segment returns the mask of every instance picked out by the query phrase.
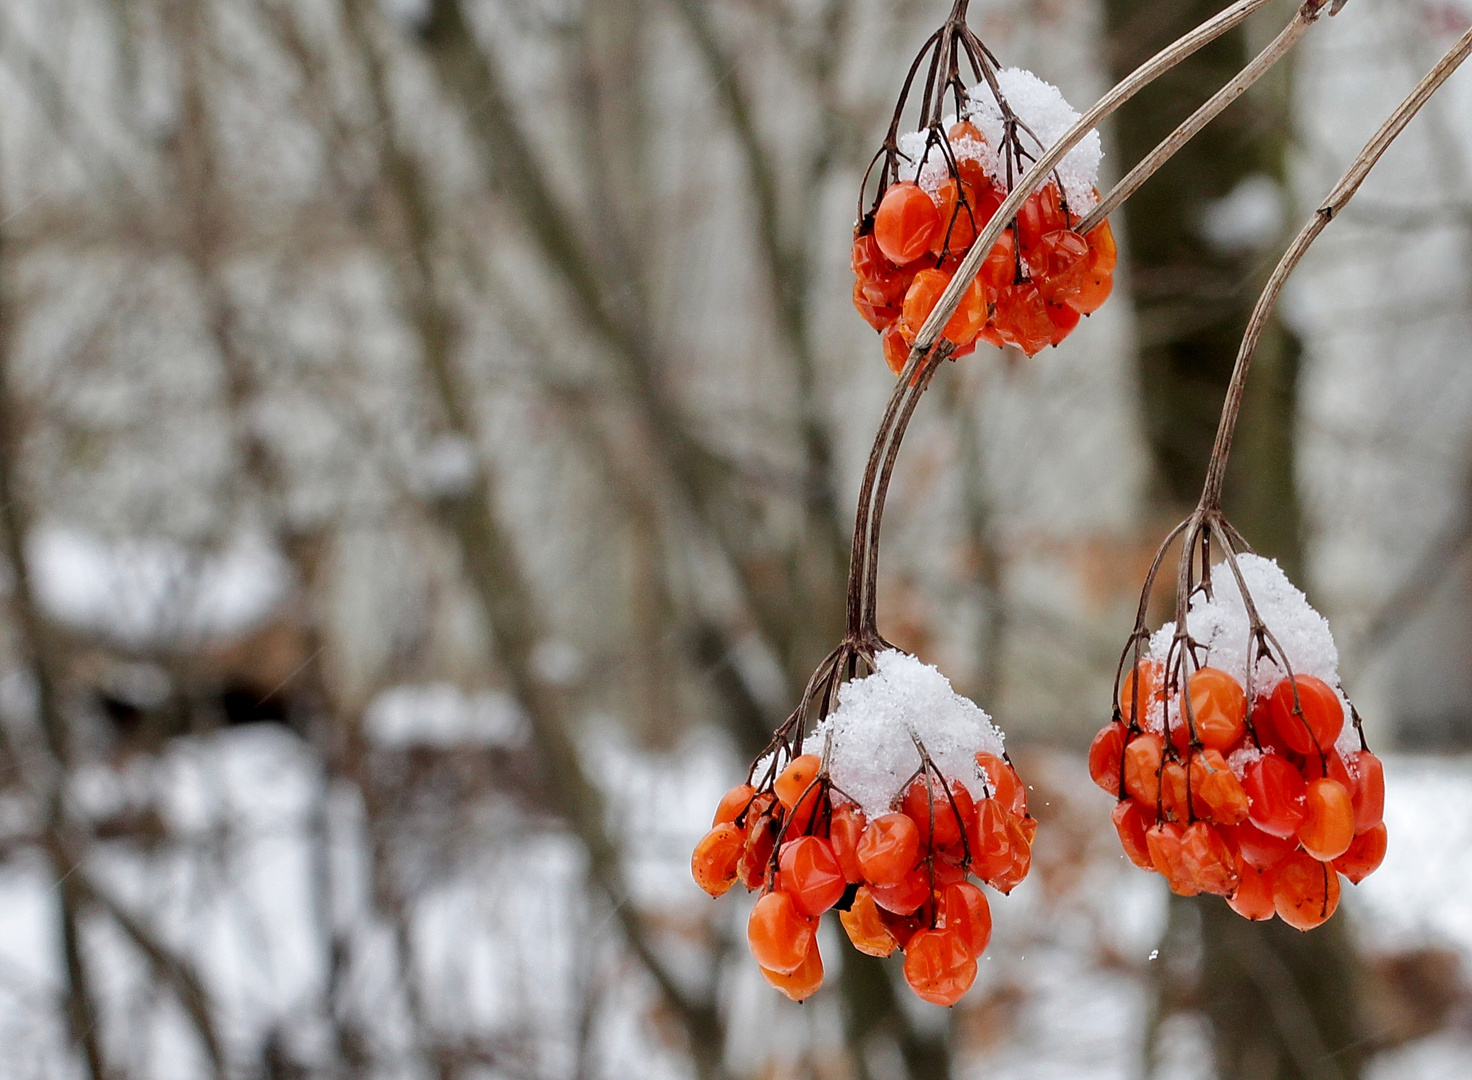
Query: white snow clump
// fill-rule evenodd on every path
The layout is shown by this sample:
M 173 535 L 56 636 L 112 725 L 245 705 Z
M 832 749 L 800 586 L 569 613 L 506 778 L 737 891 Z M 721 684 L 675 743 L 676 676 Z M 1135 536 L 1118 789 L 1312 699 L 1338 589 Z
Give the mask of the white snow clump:
M 979 706 L 955 692 L 939 669 L 905 653 L 892 649 L 876 656 L 873 675 L 846 683 L 839 690 L 839 708 L 808 736 L 809 752 L 820 753 L 831 732 L 830 775 L 836 788 L 856 800 L 868 816 L 888 813 L 906 781 L 915 774 L 921 763 L 912 735 L 918 738 L 946 778 L 960 780 L 977 800 L 986 794 L 974 759 L 978 751 L 1003 754 L 1003 736 Z

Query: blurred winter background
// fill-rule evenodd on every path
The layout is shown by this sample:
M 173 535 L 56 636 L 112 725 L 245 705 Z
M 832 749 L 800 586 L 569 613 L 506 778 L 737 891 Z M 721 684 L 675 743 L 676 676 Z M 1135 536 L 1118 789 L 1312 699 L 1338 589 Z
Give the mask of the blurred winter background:
M 999 718 L 1043 824 L 1032 878 L 994 908 L 998 928 L 974 990 L 949 1013 L 916 1003 L 885 964 L 825 940 L 829 985 L 804 1007 L 769 991 L 744 951 L 745 897 L 709 901 L 687 877 L 690 845 L 839 633 L 847 533 L 864 454 L 892 383 L 875 338 L 847 303 L 855 192 L 911 56 L 950 6 L 940 0 L 4 0 L 0 8 L 0 524 L 5 547 L 0 655 L 0 1078 L 674 1078 L 1465 1078 L 1472 1064 L 1472 71 L 1452 78 L 1297 274 L 1250 390 L 1228 511 L 1259 549 L 1278 557 L 1331 620 L 1373 745 L 1388 754 L 1390 858 L 1320 932 L 1246 927 L 1218 901 L 1181 902 L 1123 860 L 1080 754 L 1108 710 L 1110 681 L 1149 553 L 1194 498 L 1236 338 L 1276 252 L 1377 124 L 1472 18 L 1468 0 L 1353 0 L 1133 200 L 1115 222 L 1125 254 L 1115 299 L 1060 348 L 1028 362 L 987 349 L 942 371 L 911 427 L 886 520 L 880 623 Z M 1005 62 L 1031 67 L 1081 105 L 1223 0 L 973 0 L 971 21 Z M 1116 177 L 1283 25 L 1293 4 L 1272 6 L 1137 100 L 1106 130 L 1106 170 Z

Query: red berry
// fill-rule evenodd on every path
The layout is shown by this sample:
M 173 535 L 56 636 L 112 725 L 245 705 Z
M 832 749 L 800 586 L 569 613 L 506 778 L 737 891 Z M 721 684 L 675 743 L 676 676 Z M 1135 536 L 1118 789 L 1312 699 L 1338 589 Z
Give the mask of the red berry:
M 1056 346 L 1068 337 L 1077 326 L 1081 319 L 1081 315 L 1075 310 L 1064 304 L 1056 304 L 1049 302 L 1046 306 L 1048 317 L 1053 326 L 1053 333 L 1050 343 Z
M 846 881 L 852 883 L 863 881 L 863 873 L 857 852 L 859 842 L 867 823 L 863 811 L 854 806 L 844 805 L 833 809 L 829 830 L 830 841 Z
M 1345 722 L 1343 707 L 1333 689 L 1321 680 L 1309 675 L 1300 675 L 1291 681 L 1286 679 L 1277 686 L 1269 698 L 1267 712 L 1278 738 L 1290 749 L 1301 755 L 1331 750 Z M 1294 711 L 1294 686 L 1296 682 L 1302 716 Z
M 1381 822 L 1355 837 L 1347 850 L 1333 861 L 1333 866 L 1353 884 L 1357 884 L 1379 867 L 1386 853 L 1388 837 L 1385 825 Z
M 737 879 L 739 862 L 745 842 L 745 833 L 733 823 L 723 822 L 711 829 L 697 845 L 692 856 L 691 870 L 693 878 L 702 889 L 714 897 L 722 896 Z
M 1088 767 L 1091 778 L 1102 789 L 1112 795 L 1119 796 L 1121 770 L 1127 733 L 1124 723 L 1111 722 L 1099 731 L 1091 744 L 1088 757 Z
M 973 957 L 979 957 L 984 951 L 990 939 L 992 922 L 989 906 L 985 896 L 979 888 L 968 882 L 959 882 L 945 886 L 941 906 L 943 916 L 944 928 L 957 932 L 966 943 Z
M 985 751 L 975 754 L 975 760 L 992 794 L 1013 816 L 1021 818 L 1027 814 L 1025 788 L 1013 767 L 1003 757 Z
M 1239 880 L 1235 893 L 1228 898 L 1228 904 L 1236 913 L 1249 920 L 1260 921 L 1270 920 L 1276 914 L 1271 885 L 1268 876 L 1244 861 L 1238 863 Z
M 1304 780 L 1296 768 L 1285 759 L 1275 754 L 1266 754 L 1261 758 L 1249 764 L 1245 772 L 1243 785 L 1248 795 L 1250 820 L 1262 831 L 1276 836 L 1289 837 L 1295 834 L 1304 817 Z
M 747 934 L 749 947 L 760 966 L 782 974 L 792 974 L 803 964 L 814 939 L 816 920 L 803 916 L 786 893 L 779 891 L 765 893 L 757 902 L 749 918 Z
M 904 875 L 898 882 L 890 884 L 873 884 L 869 886 L 871 894 L 879 907 L 899 915 L 910 915 L 920 908 L 931 896 L 930 881 L 924 867 L 915 867 Z
M 1018 348 L 1030 357 L 1052 343 L 1053 325 L 1049 319 L 1044 300 L 1036 285 L 1031 282 L 1021 282 L 998 289 L 994 319 L 996 328 L 1004 340 Z
M 1212 821 L 1221 825 L 1236 825 L 1248 817 L 1249 801 L 1242 783 L 1228 766 L 1219 751 L 1207 748 L 1193 757 L 1191 767 L 1193 794 L 1204 806 Z
M 1350 792 L 1338 781 L 1327 776 L 1308 783 L 1305 794 L 1305 817 L 1297 832 L 1297 837 L 1304 850 L 1315 858 L 1326 863 L 1347 852 L 1354 835 L 1354 813 Z
M 1340 889 L 1337 872 L 1328 864 L 1317 860 L 1305 852 L 1297 851 L 1285 857 L 1269 874 L 1276 913 L 1291 926 L 1304 932 L 1319 925 L 1333 915 L 1339 901 Z
M 1231 835 L 1245 863 L 1260 871 L 1268 871 L 1297 847 L 1297 841 L 1291 837 L 1280 837 L 1264 832 L 1247 819 L 1231 829 Z
M 1236 890 L 1240 881 L 1236 858 L 1215 828 L 1205 822 L 1197 821 L 1186 828 L 1181 839 L 1181 860 L 1183 871 L 1201 891 L 1221 896 L 1231 896 Z
M 954 1005 L 973 984 L 976 974 L 976 961 L 966 942 L 959 933 L 947 930 L 921 930 L 911 938 L 906 948 L 904 971 L 906 980 L 914 992 L 924 1000 L 942 1006 Z
M 1159 798 L 1159 775 L 1161 770 L 1164 744 L 1160 736 L 1150 731 L 1138 735 L 1126 745 L 1124 756 L 1124 778 L 1125 790 L 1130 796 L 1148 807 L 1153 814 Z
M 901 266 L 914 260 L 927 251 L 932 235 L 941 225 L 939 212 L 934 202 L 918 185 L 910 182 L 891 185 L 882 199 L 875 216 L 874 236 L 881 251 L 891 262 Z
M 814 939 L 809 947 L 807 954 L 797 969 L 789 973 L 783 973 L 763 967 L 761 972 L 769 984 L 780 991 L 791 1000 L 801 1002 L 818 990 L 822 984 L 824 971 L 817 941 Z
M 851 942 L 858 951 L 872 956 L 887 957 L 898 947 L 898 942 L 885 924 L 868 886 L 860 886 L 848 911 L 840 912 L 840 920 Z
M 1189 740 L 1187 704 L 1188 698 L 1191 709 L 1190 717 L 1201 745 L 1225 753 L 1237 743 L 1244 733 L 1247 710 L 1245 692 L 1235 678 L 1220 669 L 1205 667 L 1193 672 L 1188 681 L 1188 691 L 1181 696 L 1178 716 L 1173 718 L 1172 741 L 1183 751 Z
M 1351 791 L 1355 814 L 1355 830 L 1357 834 L 1364 834 L 1383 821 L 1385 786 L 1383 763 L 1375 755 L 1367 750 L 1351 752 L 1347 763 L 1351 782 Z
M 754 788 L 749 784 L 740 784 L 730 789 L 720 800 L 712 822 L 712 826 L 735 821 L 744 812 L 751 803 L 756 793 Z
M 815 836 L 804 836 L 784 843 L 780 855 L 780 888 L 791 896 L 799 912 L 808 916 L 817 916 L 831 907 L 842 897 L 847 884 L 837 858 L 829 841 Z
M 1061 304 L 1070 297 L 1077 295 L 1085 281 L 1089 270 L 1090 250 L 1084 238 L 1072 229 L 1058 229 L 1044 235 L 1032 252 L 1029 268 L 1045 300 L 1051 304 Z
M 915 865 L 919 856 L 920 836 L 918 828 L 913 820 L 903 813 L 891 813 L 879 817 L 870 822 L 860 838 L 857 850 L 857 856 L 866 881 L 873 885 L 892 885 L 901 882 Z
M 1148 847 L 1147 832 L 1150 826 L 1146 811 L 1136 802 L 1128 799 L 1116 804 L 1112 816 L 1124 852 L 1136 866 L 1148 870 L 1154 870 L 1154 864 Z M 1153 819 L 1153 810 L 1148 813 Z
M 939 783 L 926 777 L 919 777 L 908 786 L 902 804 L 902 809 L 918 826 L 922 847 L 948 848 L 960 844 L 966 822 L 975 814 L 975 805 L 967 789 L 957 779 L 950 782 L 950 798 Z
M 1161 700 L 1163 669 L 1157 661 L 1146 658 L 1139 661 L 1138 665 L 1126 673 L 1119 690 L 1118 703 L 1123 720 L 1128 723 L 1134 716 L 1137 695 L 1142 727 L 1151 702 Z M 1138 696 L 1135 689 L 1137 678 L 1139 683 Z

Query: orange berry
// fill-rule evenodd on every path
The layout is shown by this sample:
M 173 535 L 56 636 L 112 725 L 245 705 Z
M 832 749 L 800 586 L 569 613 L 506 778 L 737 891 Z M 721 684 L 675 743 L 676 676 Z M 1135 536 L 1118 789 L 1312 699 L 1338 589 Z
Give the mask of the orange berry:
M 985 143 L 984 135 L 972 121 L 960 121 L 951 125 L 947 132 L 948 141 L 954 143 L 967 138 L 981 143 Z
M 799 912 L 808 916 L 818 916 L 838 902 L 848 885 L 829 840 L 814 836 L 804 836 L 784 842 L 779 856 L 780 888 L 791 896 Z
M 969 249 L 976 236 L 978 229 L 984 222 L 976 216 L 976 192 L 963 180 L 959 185 L 955 178 L 948 178 L 939 185 L 935 198 L 938 206 L 940 222 L 930 241 L 930 252 L 938 256 L 948 252 L 964 252 Z M 961 201 L 962 192 L 965 197 L 964 206 Z
M 1333 861 L 1334 868 L 1352 883 L 1357 884 L 1379 867 L 1386 854 L 1388 839 L 1386 826 L 1381 821 L 1354 838 L 1347 850 Z
M 851 883 L 863 881 L 863 871 L 857 855 L 857 848 L 867 822 L 863 811 L 853 805 L 842 805 L 833 810 L 829 830 L 829 838 L 846 881 Z
M 777 778 L 774 784 L 774 792 L 785 809 L 792 811 L 801 797 L 805 794 L 816 779 L 821 765 L 821 760 L 817 754 L 803 754 L 791 761 Z
M 1013 230 L 1005 230 L 983 261 L 979 276 L 986 288 L 989 303 L 995 304 L 998 293 L 1002 288 L 1013 285 L 1017 271 Z
M 1290 837 L 1280 837 L 1264 832 L 1249 820 L 1242 822 L 1231 829 L 1231 836 L 1244 862 L 1256 869 L 1264 872 L 1275 866 L 1282 858 L 1297 848 L 1297 841 Z
M 1226 899 L 1229 905 L 1238 915 L 1253 921 L 1265 921 L 1273 918 L 1275 911 L 1272 889 L 1267 875 L 1249 864 L 1244 860 L 1238 860 L 1238 884 L 1235 892 Z
M 1288 748 L 1300 754 L 1308 754 L 1332 748 L 1343 726 L 1344 710 L 1334 690 L 1323 681 L 1312 676 L 1300 675 L 1291 681 L 1284 679 L 1269 696 L 1267 712 L 1276 735 Z M 1296 682 L 1302 716 L 1295 713 L 1293 688 Z
M 1297 837 L 1304 850 L 1315 858 L 1325 862 L 1331 861 L 1347 851 L 1354 836 L 1354 813 L 1350 792 L 1338 781 L 1327 776 L 1308 783 L 1305 794 L 1305 817 L 1297 832 Z
M 966 943 L 973 957 L 979 957 L 984 951 L 991 937 L 992 921 L 988 901 L 980 889 L 971 883 L 963 881 L 945 886 L 942 896 L 941 908 L 944 928 L 957 932 Z
M 1124 852 L 1135 865 L 1145 870 L 1154 870 L 1154 864 L 1148 847 L 1147 834 L 1150 823 L 1147 819 L 1147 812 L 1136 802 L 1127 799 L 1116 804 L 1112 816 Z M 1153 809 L 1149 815 L 1153 819 Z
M 950 798 L 939 783 L 926 777 L 918 777 L 907 787 L 902 803 L 902 811 L 917 824 L 922 847 L 948 848 L 960 844 L 966 820 L 975 814 L 975 805 L 968 791 L 957 779 L 950 782 Z
M 898 268 L 883 255 L 875 238 L 871 233 L 856 237 L 851 248 L 851 268 L 857 279 L 862 282 L 871 282 L 884 280 L 898 275 Z
M 1045 301 L 1051 304 L 1060 304 L 1080 291 L 1089 271 L 1090 250 L 1084 238 L 1072 229 L 1057 229 L 1043 236 L 1032 252 L 1028 266 Z
M 1246 699 L 1244 690 L 1234 677 L 1218 669 L 1206 667 L 1193 672 L 1188 681 L 1188 691 L 1181 695 L 1178 717 L 1171 718 L 1180 725 L 1172 730 L 1173 742 L 1184 751 L 1190 738 L 1186 704 L 1189 699 L 1196 736 L 1202 746 L 1224 752 L 1230 750 L 1241 738 L 1245 731 Z
M 1164 746 L 1163 738 L 1152 732 L 1146 732 L 1138 735 L 1127 744 L 1124 753 L 1124 781 L 1126 793 L 1154 811 L 1159 797 L 1159 774 L 1161 769 Z
M 721 799 L 716 810 L 712 824 L 713 826 L 736 821 L 752 802 L 756 792 L 750 784 L 743 783 L 730 789 Z
M 1182 842 L 1185 831 L 1180 824 L 1172 822 L 1159 822 L 1147 832 L 1146 839 L 1153 866 L 1166 879 L 1170 888 L 1180 895 L 1189 896 L 1198 894 L 1200 890 L 1188 872 L 1183 859 Z
M 951 273 L 938 269 L 918 271 L 905 296 L 901 314 L 903 322 L 910 331 L 917 333 L 951 281 Z M 960 304 L 943 329 L 943 336 L 954 344 L 965 345 L 972 343 L 986 322 L 987 308 L 984 287 L 979 280 L 974 279 L 963 295 Z
M 897 882 L 890 884 L 869 884 L 870 892 L 879 907 L 899 915 L 910 915 L 920 908 L 931 895 L 930 881 L 924 867 L 915 867 L 909 871 Z
M 1216 829 L 1205 822 L 1197 821 L 1186 828 L 1181 839 L 1181 862 L 1183 871 L 1201 891 L 1221 896 L 1230 896 L 1236 891 L 1240 880 L 1235 857 Z
M 903 813 L 890 813 L 879 817 L 870 822 L 860 838 L 857 850 L 857 856 L 866 881 L 873 885 L 893 885 L 901 882 L 915 865 L 919 856 L 920 838 L 919 830 L 914 821 Z
M 1351 791 L 1355 814 L 1355 830 L 1357 834 L 1364 834 L 1383 821 L 1385 786 L 1383 763 L 1375 755 L 1367 750 L 1351 752 L 1347 763 L 1351 780 Z
M 986 798 L 977 804 L 977 813 L 973 823 L 968 825 L 967 837 L 972 871 L 983 881 L 1003 874 L 1011 867 L 1012 857 L 1010 849 L 1012 841 L 1008 823 L 1013 817 L 997 798 Z
M 1030 281 L 1002 287 L 998 290 L 994 320 L 997 331 L 1007 343 L 1014 345 L 1030 357 L 1052 343 L 1053 326 L 1048 317 L 1045 303 L 1036 285 Z
M 1304 817 L 1304 802 L 1305 784 L 1301 775 L 1293 765 L 1279 755 L 1267 754 L 1248 765 L 1242 782 L 1249 799 L 1249 819 L 1262 831 L 1279 837 L 1289 837 L 1295 834 Z
M 769 984 L 780 991 L 791 1000 L 801 1002 L 818 990 L 822 984 L 824 972 L 817 942 L 814 938 L 804 959 L 797 969 L 789 973 L 783 973 L 763 967 L 761 972 Z
M 1117 722 L 1110 722 L 1097 733 L 1091 744 L 1088 757 L 1088 767 L 1090 776 L 1097 786 L 1112 795 L 1119 796 L 1120 778 L 1127 733 L 1124 724 Z
M 886 957 L 892 954 L 899 943 L 883 922 L 880 910 L 867 886 L 860 886 L 848 911 L 840 912 L 840 920 L 851 942 L 858 951 L 873 956 Z
M 1177 760 L 1168 760 L 1163 765 L 1160 776 L 1161 794 L 1161 811 L 1167 820 L 1173 820 L 1186 824 L 1191 818 L 1190 809 L 1188 805 L 1188 773 L 1183 763 Z
M 1117 246 L 1109 222 L 1105 220 L 1084 236 L 1091 251 L 1090 269 L 1097 273 L 1112 274 L 1117 264 Z
M 977 765 L 985 777 L 993 796 L 1014 816 L 1021 817 L 1026 814 L 1026 795 L 1025 788 L 1013 767 L 1003 757 L 984 751 L 974 755 Z
M 781 891 L 770 891 L 761 896 L 752 910 L 747 929 L 748 944 L 759 965 L 781 974 L 791 974 L 801 966 L 814 939 L 817 920 L 803 916 L 797 909 L 789 895 Z
M 881 201 L 875 216 L 874 236 L 883 255 L 898 266 L 909 263 L 927 251 L 931 237 L 941 224 L 939 212 L 928 194 L 915 183 L 904 182 L 891 185 Z
M 698 843 L 692 855 L 691 870 L 693 878 L 702 889 L 714 897 L 722 896 L 736 882 L 739 862 L 745 842 L 745 832 L 731 822 L 722 822 L 710 830 Z
M 1021 821 L 1034 819 L 1019 819 L 1009 814 L 1006 820 L 1008 861 L 1002 868 L 987 875 L 981 875 L 984 882 L 1004 894 L 1008 894 L 1025 879 L 1030 869 L 1031 857 L 1031 845 Z
M 1063 213 L 1057 184 L 1050 182 L 1027 197 L 1017 215 L 1017 231 L 1024 258 L 1030 266 L 1037 260 L 1034 254 L 1046 235 L 1057 230 L 1067 229 L 1071 226 Z
M 951 930 L 921 930 L 911 938 L 906 949 L 904 972 L 907 983 L 918 996 L 931 1003 L 944 1006 L 954 1005 L 974 983 L 977 968 L 976 961 L 962 935 Z
M 738 877 L 748 889 L 759 888 L 766 884 L 766 877 L 775 842 L 776 834 L 780 824 L 769 809 L 756 810 L 758 805 L 755 801 L 748 814 L 745 843 L 738 865 Z
M 1120 685 L 1118 703 L 1123 720 L 1127 723 L 1134 717 L 1136 697 L 1135 684 L 1139 680 L 1138 701 L 1142 725 L 1151 702 L 1160 699 L 1163 670 L 1161 665 L 1155 661 L 1147 658 L 1140 660 L 1137 666 L 1126 673 Z
M 899 307 L 876 304 L 870 297 L 871 291 L 861 282 L 855 281 L 852 297 L 853 305 L 858 312 L 873 329 L 882 332 L 900 315 Z
M 1192 760 L 1191 769 L 1193 796 L 1202 804 L 1211 820 L 1220 825 L 1235 825 L 1245 820 L 1249 812 L 1249 800 L 1241 782 L 1227 765 L 1219 750 L 1207 749 L 1195 755 Z
M 1276 913 L 1289 925 L 1302 931 L 1312 929 L 1327 920 L 1336 910 L 1340 894 L 1338 875 L 1332 867 L 1302 851 L 1295 851 L 1284 858 L 1269 874 Z
M 1046 310 L 1053 329 L 1051 344 L 1055 346 L 1059 344 L 1069 336 L 1077 326 L 1081 319 L 1081 315 L 1075 310 L 1064 304 L 1055 304 L 1049 301 L 1046 305 Z
M 1068 298 L 1064 303 L 1087 316 L 1102 307 L 1112 292 L 1112 272 L 1098 269 L 1097 264 L 1098 257 L 1097 252 L 1091 256 L 1090 268 L 1078 293 Z
M 911 346 L 904 338 L 904 334 L 898 323 L 889 325 L 881 334 L 881 343 L 887 365 L 896 376 L 902 374 L 910 356 Z

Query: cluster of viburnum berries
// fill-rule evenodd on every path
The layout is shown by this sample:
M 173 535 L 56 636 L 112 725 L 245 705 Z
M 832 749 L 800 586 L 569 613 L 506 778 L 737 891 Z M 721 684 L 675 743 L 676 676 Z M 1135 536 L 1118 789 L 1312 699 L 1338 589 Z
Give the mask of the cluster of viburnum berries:
M 949 127 L 948 143 L 955 174 L 941 181 L 934 195 L 910 181 L 889 185 L 870 221 L 862 222 L 852 248 L 851 263 L 856 279 L 852 298 L 857 311 L 880 333 L 886 361 L 896 374 L 901 371 L 918 332 L 976 238 L 1002 204 L 1007 193 L 992 183 L 982 164 L 983 134 L 971 121 L 961 121 Z M 1073 228 L 1079 219 L 1068 208 L 1058 185 L 1051 181 L 1029 196 L 1012 224 L 993 247 L 942 334 L 962 356 L 974 350 L 977 341 L 1014 345 L 1029 356 L 1068 337 L 1083 315 L 1096 311 L 1109 296 L 1118 252 L 1107 220 L 1083 236 Z
M 990 753 L 977 753 L 976 762 L 987 796 L 977 801 L 959 780 L 944 782 L 933 764 L 924 766 L 895 799 L 892 811 L 870 820 L 827 779 L 818 755 L 798 755 L 762 791 L 746 783 L 731 789 L 720 801 L 712 828 L 695 848 L 691 869 L 697 883 L 714 897 L 724 894 L 736 881 L 762 892 L 748 920 L 748 943 L 767 980 L 793 1000 L 802 1001 L 819 988 L 824 973 L 815 933 L 822 913 L 835 908 L 853 946 L 865 954 L 884 957 L 902 949 L 906 981 L 920 998 L 939 1005 L 952 1005 L 970 988 L 992 929 L 988 900 L 969 875 L 1006 894 L 1028 874 L 1036 822 L 1027 812 L 1024 786 L 1007 760 Z
M 1344 707 L 1332 686 L 1309 675 L 1284 680 L 1253 702 L 1250 727 L 1245 689 L 1230 673 L 1206 666 L 1192 672 L 1176 702 L 1169 702 L 1160 663 L 1146 659 L 1127 675 L 1119 694 L 1120 716 L 1100 730 L 1090 749 L 1089 770 L 1097 785 L 1120 799 L 1112 816 L 1125 852 L 1137 866 L 1160 873 L 1178 894 L 1210 893 L 1223 896 L 1238 914 L 1257 921 L 1277 916 L 1301 931 L 1318 926 L 1332 915 L 1340 898 L 1339 874 L 1357 884 L 1381 864 L 1388 838 L 1383 820 L 1384 778 L 1382 763 L 1364 747 L 1343 754 L 1336 745 L 1345 721 Z M 1153 709 L 1160 716 L 1173 703 L 1179 723 L 1165 725 L 1169 740 L 1143 723 Z

